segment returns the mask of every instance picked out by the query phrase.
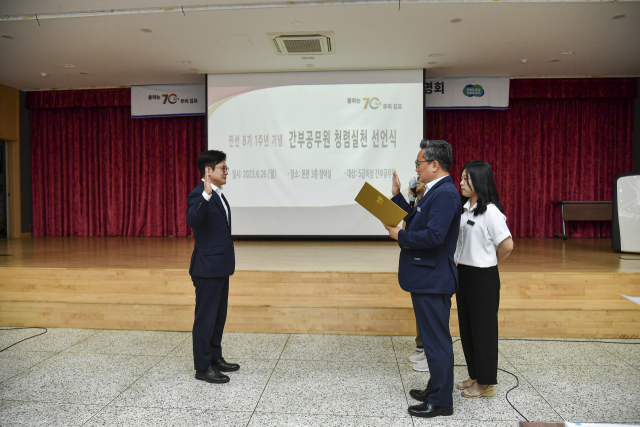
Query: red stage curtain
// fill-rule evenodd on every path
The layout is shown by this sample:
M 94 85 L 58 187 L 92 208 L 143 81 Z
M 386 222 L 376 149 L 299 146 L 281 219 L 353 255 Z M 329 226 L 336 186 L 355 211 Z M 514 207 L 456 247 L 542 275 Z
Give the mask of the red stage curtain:
M 633 170 L 633 106 L 637 85 L 635 78 L 627 79 L 562 79 L 512 80 L 509 110 L 427 110 L 426 115 L 426 134 L 429 139 L 443 139 L 451 143 L 454 153 L 454 162 L 451 173 L 458 186 L 463 165 L 472 160 L 485 160 L 491 164 L 511 232 L 516 237 L 551 237 L 554 232 L 560 232 L 560 211 L 551 204 L 551 200 L 612 200 L 613 182 L 615 176 Z M 610 223 L 592 222 L 567 223 L 569 235 L 576 237 L 611 237 Z
M 198 155 L 205 149 L 205 120 L 200 116 L 192 117 L 132 119 L 130 111 L 130 89 L 110 89 L 106 90 L 31 92 L 27 98 L 27 107 L 31 109 L 33 199 L 33 236 L 191 236 L 191 230 L 186 223 L 186 197 L 200 177 L 195 163 Z
M 206 146 L 204 117 L 131 119 L 130 114 L 130 89 L 108 89 L 103 90 L 30 92 L 27 97 L 27 107 L 31 108 L 33 200 L 33 227 L 35 236 L 184 236 L 192 234 L 185 220 L 186 196 L 200 177 L 194 162 Z M 512 80 L 510 106 L 506 111 L 478 110 L 426 111 L 426 133 L 429 138 L 449 140 L 454 149 L 453 178 L 458 182 L 463 164 L 474 159 L 486 160 L 492 165 L 513 236 L 548 237 L 559 230 L 559 210 L 554 211 L 550 200 L 612 200 L 612 180 L 617 174 L 632 171 L 633 99 L 636 95 L 636 79 L 539 79 L 535 80 Z M 571 236 L 610 237 L 609 224 L 580 222 L 568 225 Z

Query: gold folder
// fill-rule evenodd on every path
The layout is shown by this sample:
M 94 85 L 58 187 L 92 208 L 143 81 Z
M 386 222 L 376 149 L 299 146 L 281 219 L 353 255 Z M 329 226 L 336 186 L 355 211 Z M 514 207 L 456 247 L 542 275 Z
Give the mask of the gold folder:
M 393 226 L 397 226 L 400 222 L 408 213 L 367 182 L 366 181 L 362 188 L 354 200 L 358 203 L 386 225 Z

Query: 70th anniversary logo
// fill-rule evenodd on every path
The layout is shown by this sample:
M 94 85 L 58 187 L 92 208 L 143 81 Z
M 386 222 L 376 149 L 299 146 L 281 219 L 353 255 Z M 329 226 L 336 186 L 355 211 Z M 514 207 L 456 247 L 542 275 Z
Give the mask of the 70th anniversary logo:
M 396 103 L 383 103 L 379 98 L 375 97 L 365 97 L 361 98 L 347 98 L 347 104 L 363 104 L 363 109 L 370 109 L 375 110 L 381 107 L 385 110 L 389 109 L 398 110 L 402 110 L 402 104 Z
M 366 108 L 369 107 L 372 109 L 376 109 L 379 108 L 381 104 L 380 100 L 376 97 L 372 98 L 362 98 L 365 102 L 364 109 L 368 109 Z
M 174 104 L 178 102 L 179 98 L 176 94 L 163 94 L 162 97 L 164 98 L 163 103 L 164 104 L 166 104 L 168 101 L 170 104 Z
M 148 100 L 153 101 L 162 99 L 162 105 L 169 103 L 170 104 L 175 104 L 179 102 L 181 104 L 198 104 L 198 98 L 181 98 L 173 92 L 172 94 L 152 95 L 148 95 Z

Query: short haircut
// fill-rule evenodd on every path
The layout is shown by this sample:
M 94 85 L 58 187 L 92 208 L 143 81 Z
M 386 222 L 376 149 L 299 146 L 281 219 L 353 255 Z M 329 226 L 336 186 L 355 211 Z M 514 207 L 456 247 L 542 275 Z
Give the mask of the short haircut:
M 452 148 L 450 144 L 443 140 L 427 140 L 423 139 L 420 143 L 420 149 L 427 149 L 422 157 L 429 162 L 431 162 L 436 159 L 445 172 L 449 172 L 451 166 L 453 161 Z
M 205 167 L 215 168 L 216 165 L 226 160 L 226 155 L 224 152 L 215 150 L 209 150 L 204 152 L 198 157 L 197 161 L 197 165 L 202 177 L 206 176 L 205 175 Z

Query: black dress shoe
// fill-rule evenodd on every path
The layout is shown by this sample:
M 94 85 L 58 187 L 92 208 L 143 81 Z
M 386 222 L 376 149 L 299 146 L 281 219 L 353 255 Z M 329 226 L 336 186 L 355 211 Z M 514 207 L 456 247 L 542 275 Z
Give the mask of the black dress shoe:
M 408 411 L 411 416 L 428 418 L 432 417 L 441 416 L 448 416 L 453 415 L 453 407 L 445 407 L 437 406 L 427 402 L 421 404 L 412 406 L 409 407 Z
M 223 374 L 216 369 L 210 366 L 205 370 L 196 370 L 195 379 L 205 381 L 211 383 L 226 383 L 230 381 L 229 377 Z
M 240 368 L 240 364 L 228 363 L 223 359 L 225 358 L 221 358 L 213 362 L 211 366 L 221 372 L 229 372 L 238 371 Z
M 422 402 L 426 402 L 428 397 L 432 394 L 432 391 L 428 391 L 427 389 L 423 390 L 419 389 L 413 389 L 411 390 L 410 391 L 410 396 L 415 399 Z

